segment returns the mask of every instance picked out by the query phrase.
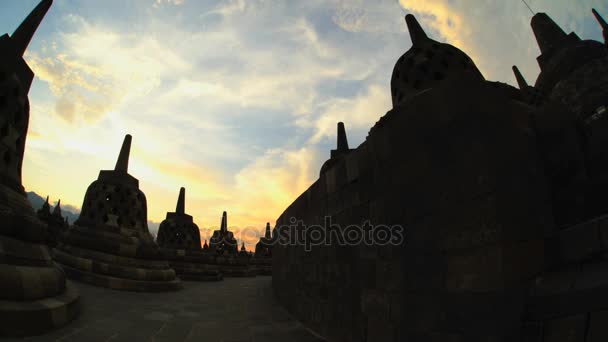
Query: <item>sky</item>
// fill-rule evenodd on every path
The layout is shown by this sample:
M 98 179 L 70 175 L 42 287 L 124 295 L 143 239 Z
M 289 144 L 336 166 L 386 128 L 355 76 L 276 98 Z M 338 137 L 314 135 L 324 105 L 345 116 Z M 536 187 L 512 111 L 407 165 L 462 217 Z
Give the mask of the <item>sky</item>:
M 335 146 L 336 122 L 344 121 L 351 149 L 360 145 L 375 122 L 391 108 L 390 78 L 395 61 L 411 46 L 403 15 L 414 13 L 431 38 L 457 46 L 470 56 L 487 79 L 516 85 L 510 67 L 516 64 L 531 84 L 540 72 L 535 59 L 540 53 L 529 25 L 532 14 L 520 0 L 55 0 L 24 56 L 36 76 L 30 92 L 30 124 L 23 167 L 24 188 L 80 209 L 86 189 L 102 169 L 113 169 L 125 134 L 133 135 L 129 173 L 140 180 L 140 188 L 146 194 L 151 233 L 168 211 L 174 211 L 180 186 L 186 187 L 186 212 L 193 216 L 205 240 L 220 223 L 222 211 L 227 210 L 229 229 L 252 250 L 267 222 L 273 223 L 294 199 L 316 180 L 321 166 Z M 591 14 L 592 6 L 608 18 L 608 2 L 600 0 L 527 0 L 533 11 L 548 13 L 567 33 L 574 31 L 583 39 L 601 40 L 601 30 Z M 0 0 L 0 32 L 11 34 L 36 4 L 37 0 Z

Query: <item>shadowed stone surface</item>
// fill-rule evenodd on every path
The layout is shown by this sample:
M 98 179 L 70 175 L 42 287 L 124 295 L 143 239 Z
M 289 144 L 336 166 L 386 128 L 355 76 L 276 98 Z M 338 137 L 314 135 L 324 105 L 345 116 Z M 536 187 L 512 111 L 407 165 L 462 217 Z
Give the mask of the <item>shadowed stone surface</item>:
M 608 187 L 608 62 L 608 49 L 598 41 L 581 40 L 575 33 L 566 34 L 548 15 L 539 12 L 532 20 L 532 28 L 542 54 L 537 58 L 541 72 L 533 87 L 528 84 L 515 67 L 513 71 L 521 89 L 485 80 L 467 55 L 454 47 L 431 40 L 411 15 L 405 16 L 413 45 L 396 63 L 391 80 L 393 108 L 372 127 L 363 143 L 340 158 L 332 158 L 321 168 L 320 177 L 279 216 L 275 225 L 279 238 L 309 235 L 320 230 L 305 229 L 316 225 L 330 242 L 305 248 L 286 239 L 273 247 L 273 286 L 279 302 L 308 327 L 335 341 L 604 341 L 608 335 L 608 239 L 608 207 L 604 198 Z M 404 228 L 406 237 L 394 245 L 356 240 L 348 244 L 330 238 L 354 225 L 364 228 L 366 223 Z
M 47 226 L 37 218 L 23 188 L 21 174 L 30 114 L 30 106 L 28 94 L 34 74 L 22 57 L 36 30 L 52 4 L 52 0 L 42 0 L 11 36 L 7 34 L 0 36 L 0 336 L 22 336 L 40 333 L 64 325 L 77 315 L 79 308 L 79 295 L 66 280 L 64 273 L 52 260 L 48 249 L 43 243 L 47 240 Z
M 153 341 L 157 342 L 166 341 L 249 341 L 254 342 L 291 341 L 302 342 L 323 341 L 309 332 L 276 303 L 272 295 L 271 280 L 268 276 L 260 278 L 230 278 L 221 283 L 184 282 L 184 289 L 176 292 L 153 293 L 139 293 L 116 291 L 80 283 L 75 283 L 81 292 L 84 309 L 81 316 L 71 324 L 49 334 L 29 338 L 24 341 Z

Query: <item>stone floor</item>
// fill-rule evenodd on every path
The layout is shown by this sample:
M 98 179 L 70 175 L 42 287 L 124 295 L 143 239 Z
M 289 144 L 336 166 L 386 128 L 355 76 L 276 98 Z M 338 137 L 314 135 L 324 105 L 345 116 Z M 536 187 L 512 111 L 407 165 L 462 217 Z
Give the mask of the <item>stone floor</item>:
M 123 292 L 96 287 L 80 283 L 74 283 L 81 293 L 82 311 L 78 318 L 63 328 L 44 335 L 23 339 L 27 341 L 109 341 L 113 342 L 128 341 L 261 341 L 267 342 L 278 341 L 324 341 L 314 336 L 275 302 L 271 287 L 271 277 L 256 277 L 254 278 L 227 278 L 221 282 L 184 282 L 184 288 L 178 292 L 149 293 Z

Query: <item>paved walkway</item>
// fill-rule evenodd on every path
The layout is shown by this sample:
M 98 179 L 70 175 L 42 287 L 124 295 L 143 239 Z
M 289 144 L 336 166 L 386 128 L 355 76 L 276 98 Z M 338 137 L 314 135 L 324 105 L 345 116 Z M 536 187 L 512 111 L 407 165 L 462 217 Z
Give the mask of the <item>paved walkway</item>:
M 65 327 L 40 336 L 26 338 L 27 341 L 85 341 L 89 342 L 104 341 L 118 342 L 125 341 L 148 341 L 152 342 L 169 341 L 249 341 L 253 342 L 292 341 L 321 341 L 291 317 L 274 299 L 271 287 L 271 277 L 257 277 L 253 278 L 227 278 L 221 282 L 184 282 L 184 288 L 178 292 L 149 293 L 123 292 L 96 287 L 80 283 L 74 283 L 81 293 L 82 311 L 79 317 Z

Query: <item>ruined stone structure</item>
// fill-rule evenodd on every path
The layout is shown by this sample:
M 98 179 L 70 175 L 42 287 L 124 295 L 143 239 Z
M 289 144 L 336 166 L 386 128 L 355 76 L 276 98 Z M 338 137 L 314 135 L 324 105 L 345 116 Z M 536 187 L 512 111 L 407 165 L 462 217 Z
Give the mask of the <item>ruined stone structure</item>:
M 49 201 L 49 197 L 47 196 L 46 200 L 42 207 L 36 212 L 37 217 L 43 222 L 47 224 L 47 231 L 46 244 L 52 247 L 55 247 L 61 235 L 66 231 L 69 226 L 67 219 L 62 216 L 60 204 L 60 199 L 51 214 Z
M 405 16 L 413 46 L 395 64 L 391 81 L 393 108 L 373 126 L 361 146 L 323 164 L 319 178 L 284 211 L 275 224 L 280 242 L 273 247 L 273 285 L 277 298 L 294 316 L 333 341 L 604 341 L 608 335 L 607 265 L 604 256 L 608 250 L 608 207 L 600 194 L 605 193 L 608 174 L 608 115 L 608 74 L 606 45 L 566 33 L 543 12 L 532 17 L 532 28 L 541 51 L 538 62 L 542 70 L 534 86 L 529 86 L 515 67 L 514 71 L 520 88 L 486 80 L 466 54 L 452 46 L 430 39 L 412 15 Z M 287 245 L 285 239 L 297 233 L 305 235 L 309 225 L 322 225 L 324 232 L 344 233 L 350 225 L 362 227 L 358 240 L 351 235 L 306 249 L 304 245 Z M 360 236 L 388 229 L 390 240 L 382 240 L 380 233 L 368 244 Z
M 181 187 L 175 212 L 167 212 L 166 219 L 161 222 L 156 240 L 164 257 L 168 260 L 170 265 L 181 279 L 188 280 L 222 280 L 222 276 L 216 263 L 215 258 L 216 257 L 213 253 L 203 252 L 200 241 L 200 232 L 198 227 L 193 221 L 193 217 L 185 213 L 185 188 Z
M 271 233 L 270 223 L 267 223 L 264 236 L 260 238 L 259 242 L 256 244 L 254 257 L 251 262 L 256 271 L 258 275 L 272 275 L 272 248 L 274 242 Z
M 124 140 L 115 169 L 100 171 L 98 179 L 89 186 L 85 195 L 80 216 L 54 251 L 53 258 L 62 265 L 68 275 L 76 279 L 96 285 L 120 290 L 143 291 L 156 291 L 175 290 L 181 287 L 180 282 L 175 273 L 161 253 L 148 230 L 147 223 L 147 208 L 146 197 L 139 188 L 139 181 L 128 173 L 128 165 L 131 142 L 131 136 L 127 135 Z
M 0 37 L 0 157 L 0 236 L 0 336 L 18 336 L 39 334 L 51 329 L 64 325 L 75 317 L 79 310 L 79 295 L 66 280 L 64 272 L 52 261 L 48 248 L 44 245 L 47 235 L 47 230 L 43 222 L 38 220 L 22 186 L 22 165 L 30 114 L 28 95 L 34 74 L 24 60 L 23 55 L 36 30 L 52 4 L 51 0 L 43 0 L 39 4 L 15 31 L 10 37 L 7 33 Z

